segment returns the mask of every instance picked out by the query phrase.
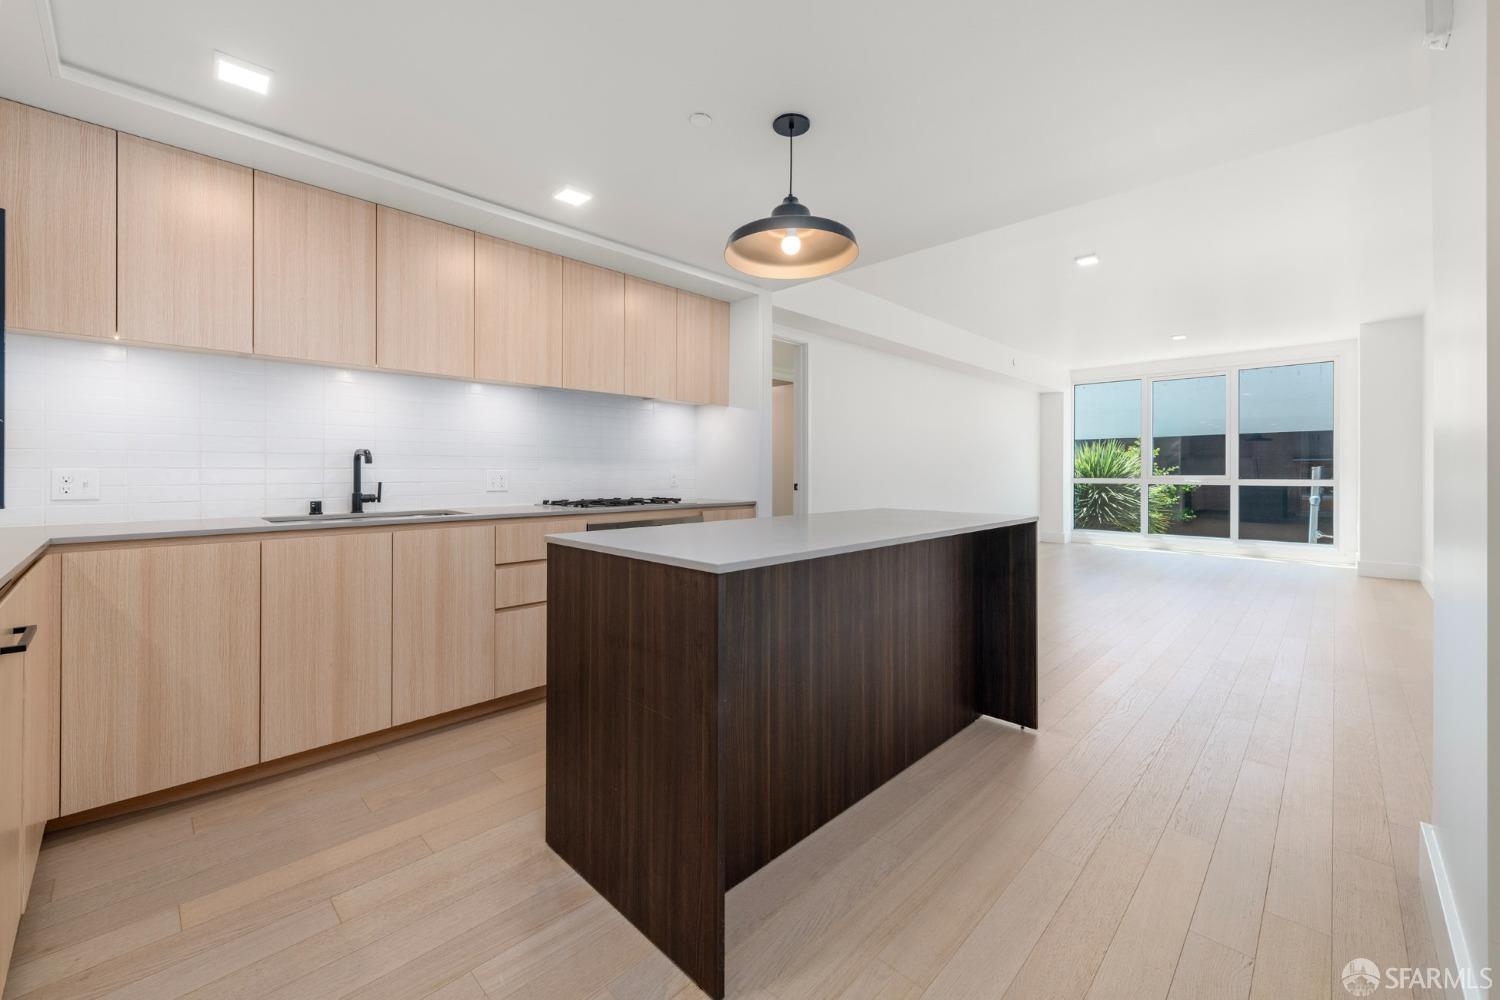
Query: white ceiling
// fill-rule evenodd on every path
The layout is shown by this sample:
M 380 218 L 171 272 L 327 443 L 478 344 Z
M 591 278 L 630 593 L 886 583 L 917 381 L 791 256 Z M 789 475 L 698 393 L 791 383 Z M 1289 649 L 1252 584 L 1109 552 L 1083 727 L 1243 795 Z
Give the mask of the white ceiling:
M 813 132 L 798 144 L 798 193 L 813 209 L 854 227 L 867 265 L 1191 171 L 1420 107 L 1426 102 L 1421 4 L 1413 0 L 1086 0 L 1044 4 L 1006 0 L 767 0 L 751 5 L 682 0 L 497 3 L 492 0 L 207 3 L 182 0 L 0 0 L 0 94 L 199 148 L 217 145 L 209 124 L 176 125 L 171 110 L 137 108 L 107 85 L 110 79 L 692 265 L 724 273 L 722 242 L 732 226 L 765 213 L 783 194 L 785 146 L 768 129 L 775 113 L 796 109 L 812 115 Z M 851 277 L 992 329 L 1010 314 L 1031 323 L 1035 310 L 990 310 L 914 289 L 897 273 L 866 269 Z M 262 99 L 210 79 L 215 48 L 274 70 L 273 93 Z M 104 80 L 52 79 L 40 50 L 51 15 L 60 62 Z M 575 211 L 549 198 L 565 182 L 594 192 L 595 202 Z M 338 187 L 338 176 L 282 158 L 275 169 Z M 1201 298 L 1202 256 L 1183 260 L 1187 298 Z M 1110 282 L 1128 266 L 1111 245 L 1100 245 L 1111 257 L 1097 275 Z M 259 166 L 258 153 L 241 140 L 224 148 Z M 692 128 L 686 117 L 697 110 L 714 115 L 712 128 Z M 1046 337 L 1082 335 L 1069 322 Z
M 1180 177 L 840 275 L 837 280 L 1004 344 L 1074 369 L 1352 338 L 1362 322 L 1420 314 L 1426 310 L 1431 288 L 1431 189 L 1427 113 L 1423 109 Z M 1092 250 L 1102 259 L 1095 268 L 1078 268 L 1073 259 Z

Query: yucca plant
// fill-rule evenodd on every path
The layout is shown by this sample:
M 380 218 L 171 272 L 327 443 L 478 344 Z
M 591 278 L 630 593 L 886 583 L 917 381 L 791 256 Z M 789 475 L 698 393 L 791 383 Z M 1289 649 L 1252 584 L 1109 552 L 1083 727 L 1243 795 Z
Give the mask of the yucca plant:
M 1108 483 L 1074 483 L 1075 524 L 1080 527 L 1135 531 L 1139 529 L 1139 487 L 1135 485 Z M 1117 439 L 1076 442 L 1074 476 L 1079 479 L 1119 479 L 1139 477 L 1141 468 L 1140 440 L 1127 443 Z M 1147 517 L 1149 533 L 1165 533 L 1172 522 L 1188 520 L 1195 515 L 1179 508 L 1179 500 L 1192 489 L 1188 485 L 1156 484 L 1147 487 Z M 1159 451 L 1153 450 L 1152 471 L 1154 476 L 1166 476 L 1177 472 L 1177 467 L 1162 468 L 1157 463 Z

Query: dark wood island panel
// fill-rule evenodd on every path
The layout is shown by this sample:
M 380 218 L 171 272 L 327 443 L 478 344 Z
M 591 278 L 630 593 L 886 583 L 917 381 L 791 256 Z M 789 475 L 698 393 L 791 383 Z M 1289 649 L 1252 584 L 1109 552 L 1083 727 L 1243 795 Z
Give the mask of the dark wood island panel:
M 546 842 L 706 991 L 717 998 L 724 992 L 724 894 L 731 888 L 984 714 L 1036 726 L 1035 525 L 1029 523 L 719 574 L 554 544 L 549 546 Z

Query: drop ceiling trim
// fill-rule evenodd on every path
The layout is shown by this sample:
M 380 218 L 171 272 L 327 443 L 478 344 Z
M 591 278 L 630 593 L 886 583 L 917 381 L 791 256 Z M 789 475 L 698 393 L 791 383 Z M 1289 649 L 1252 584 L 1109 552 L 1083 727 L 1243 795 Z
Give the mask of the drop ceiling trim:
M 435 198 L 490 219 L 539 232 L 578 247 L 569 254 L 585 261 L 607 266 L 620 257 L 641 263 L 653 271 L 665 270 L 740 297 L 763 294 L 764 289 L 692 265 L 525 213 L 381 164 L 300 139 L 66 62 L 60 52 L 51 0 L 33 0 L 39 21 L 49 74 L 56 79 L 82 86 L 345 170 L 425 196 Z M 653 278 L 660 276 L 647 271 L 638 276 Z M 484 233 L 507 238 L 500 233 Z

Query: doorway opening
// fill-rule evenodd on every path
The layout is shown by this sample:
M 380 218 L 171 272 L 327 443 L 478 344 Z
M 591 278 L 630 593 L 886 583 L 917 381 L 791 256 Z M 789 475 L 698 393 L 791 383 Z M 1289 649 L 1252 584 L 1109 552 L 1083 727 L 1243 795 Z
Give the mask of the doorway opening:
M 806 457 L 806 344 L 773 338 L 772 379 L 772 516 L 806 513 Z

